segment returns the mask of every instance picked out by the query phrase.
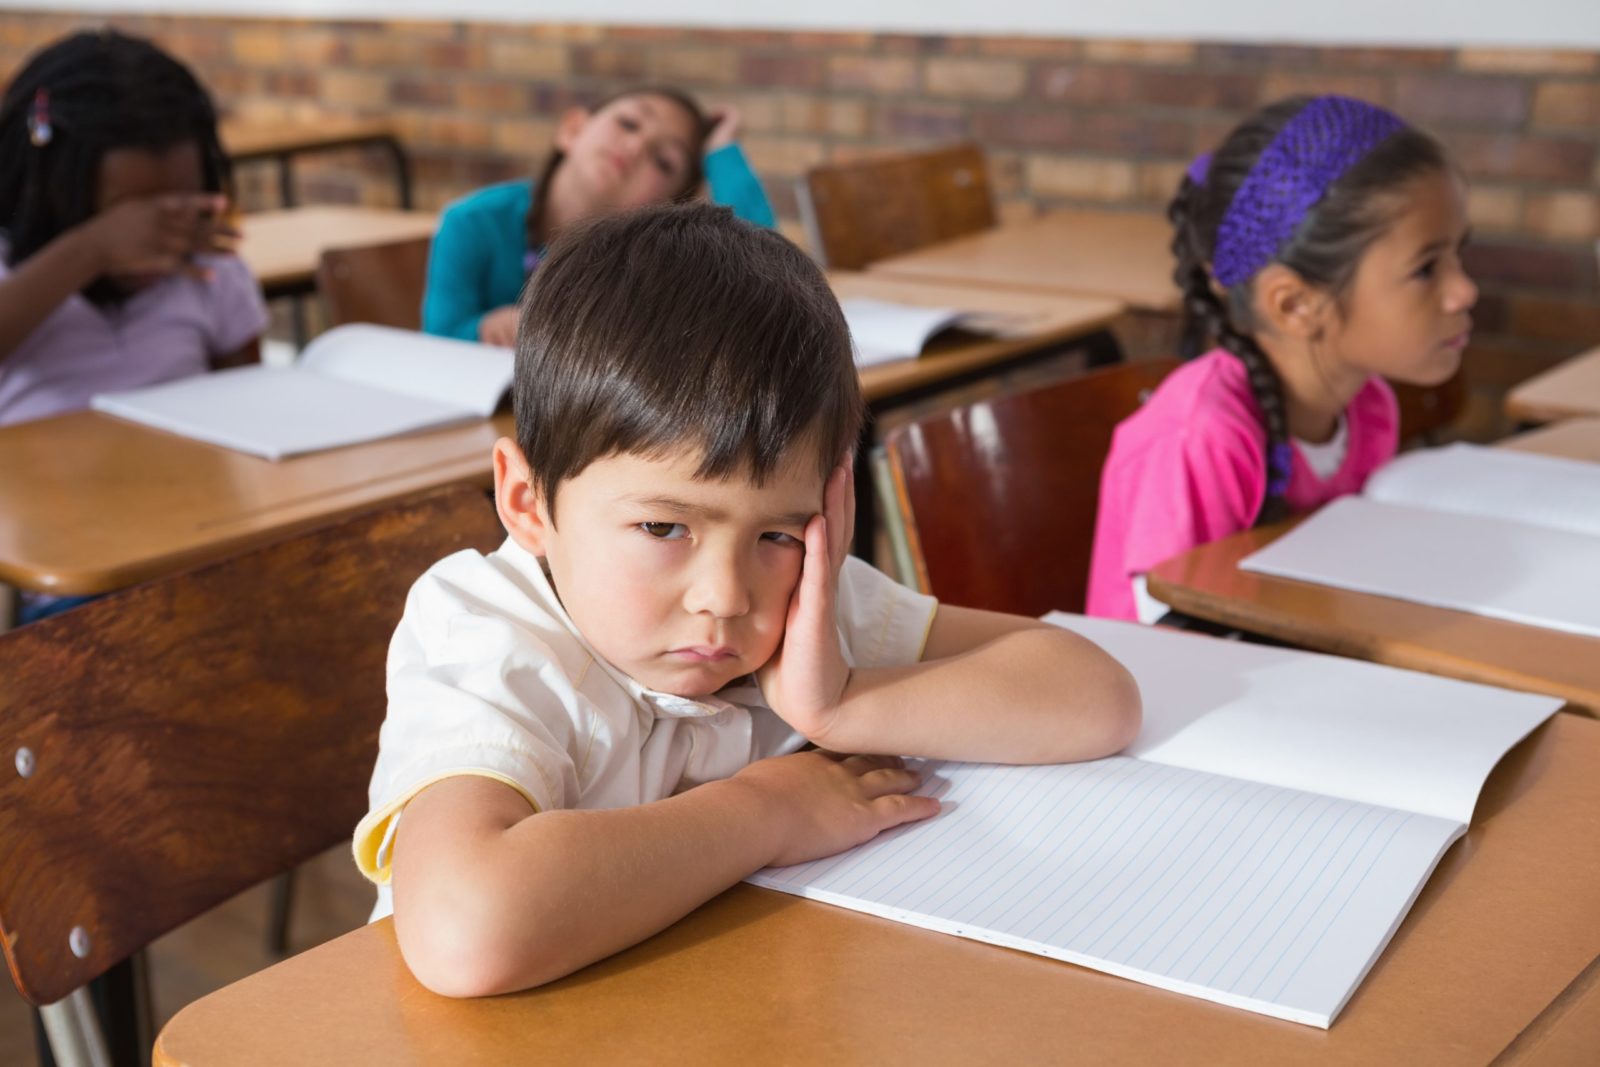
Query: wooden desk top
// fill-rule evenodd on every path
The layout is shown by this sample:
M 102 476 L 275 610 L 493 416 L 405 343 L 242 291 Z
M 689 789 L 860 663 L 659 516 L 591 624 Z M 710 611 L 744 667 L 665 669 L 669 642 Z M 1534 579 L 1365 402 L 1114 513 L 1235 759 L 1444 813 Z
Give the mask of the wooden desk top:
M 867 272 L 910 278 L 1028 290 L 1113 297 L 1141 310 L 1176 311 L 1181 297 L 1172 276 L 1171 225 L 1159 215 L 1135 213 L 1060 211 L 1031 220 L 1010 224 L 874 263 Z
M 0 428 L 0 580 L 27 589 L 66 594 L 99 593 L 156 577 L 346 514 L 427 490 L 458 484 L 490 485 L 490 450 L 497 435 L 510 432 L 510 417 L 352 446 L 273 462 L 90 411 Z
M 488 1000 L 455 1002 L 424 991 L 405 969 L 386 920 L 286 961 L 187 1006 L 169 1022 L 156 1043 L 154 1063 L 168 1067 L 250 1067 L 301 1062 L 368 1064 L 562 1061 L 739 1064 L 777 1053 L 784 1063 L 1115 1063 L 1370 1064 L 1487 1063 L 1538 1023 L 1544 1047 L 1560 1048 L 1587 1013 L 1540 1018 L 1600 955 L 1600 835 L 1592 831 L 1600 800 L 1600 724 L 1563 714 L 1512 751 L 1489 778 L 1467 837 L 1449 850 L 1387 949 L 1329 1032 L 1267 1018 L 1063 964 L 741 885 L 645 943 L 544 989 Z
M 438 220 L 437 213 L 372 208 L 349 205 L 312 205 L 246 214 L 242 217 L 239 255 L 265 290 L 303 288 L 313 286 L 319 258 L 324 250 L 433 236 Z
M 1517 422 L 1540 423 L 1580 416 L 1600 416 L 1600 347 L 1584 353 L 1573 357 L 1557 366 L 1518 385 L 1506 396 L 1505 407 L 1508 417 Z
M 1126 309 L 1120 301 L 1111 298 L 1018 291 L 864 273 L 834 271 L 827 278 L 838 299 L 866 298 L 911 305 L 1027 316 L 1026 332 L 1011 337 L 977 338 L 969 336 L 935 339 L 922 356 L 863 368 L 860 375 L 863 392 L 869 403 L 878 403 L 976 369 L 1005 362 L 1017 355 L 1078 337 L 1106 327 Z
M 225 150 L 237 162 L 388 140 L 396 136 L 395 126 L 386 120 L 338 116 L 322 116 L 309 120 L 268 119 L 234 116 L 219 123 L 220 138 Z
M 1293 526 L 1292 522 L 1237 534 L 1200 547 L 1155 567 L 1147 577 L 1151 594 L 1181 612 L 1312 649 L 1432 673 L 1561 697 L 1577 712 L 1600 716 L 1600 639 L 1545 629 L 1411 602 L 1239 570 L 1237 563 Z M 1557 424 L 1502 443 L 1503 447 L 1600 461 L 1600 418 Z

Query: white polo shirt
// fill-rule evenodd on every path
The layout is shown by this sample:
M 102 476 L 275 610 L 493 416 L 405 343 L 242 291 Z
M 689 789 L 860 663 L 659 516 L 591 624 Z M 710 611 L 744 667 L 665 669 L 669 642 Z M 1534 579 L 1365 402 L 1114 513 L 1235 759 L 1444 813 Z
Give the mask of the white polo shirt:
M 536 810 L 617 808 L 659 800 L 711 780 L 726 778 L 757 759 L 796 751 L 806 741 L 768 707 L 751 675 L 736 680 L 713 696 L 698 700 L 648 690 L 596 655 L 562 607 L 538 559 L 509 539 L 488 557 L 470 549 L 440 560 L 413 585 L 387 663 L 389 704 L 369 793 L 370 809 L 355 831 L 354 852 L 362 873 L 380 886 L 376 918 L 389 913 L 390 847 L 401 808 L 424 787 L 456 775 L 477 775 L 503 782 L 521 793 Z M 937 607 L 935 599 L 905 588 L 854 556 L 841 570 L 837 608 L 843 652 L 851 666 L 892 666 L 919 661 Z

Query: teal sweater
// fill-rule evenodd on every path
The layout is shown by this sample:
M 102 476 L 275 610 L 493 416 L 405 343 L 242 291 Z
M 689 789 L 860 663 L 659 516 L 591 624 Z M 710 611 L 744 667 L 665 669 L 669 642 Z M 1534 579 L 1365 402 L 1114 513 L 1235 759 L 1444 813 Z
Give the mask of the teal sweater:
M 528 274 L 526 216 L 531 206 L 533 182 L 521 179 L 484 187 L 446 208 L 431 246 L 422 311 L 422 327 L 426 333 L 477 341 L 479 322 L 487 312 L 516 303 Z M 705 172 L 712 200 L 731 207 L 739 217 L 762 226 L 773 226 L 774 215 L 761 186 L 736 143 L 720 149 L 705 157 Z

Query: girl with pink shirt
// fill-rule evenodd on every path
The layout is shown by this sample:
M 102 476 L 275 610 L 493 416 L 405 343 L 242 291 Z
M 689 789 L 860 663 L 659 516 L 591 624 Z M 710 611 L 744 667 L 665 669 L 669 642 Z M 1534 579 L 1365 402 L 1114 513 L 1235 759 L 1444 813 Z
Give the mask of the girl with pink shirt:
M 1088 600 L 1090 614 L 1155 622 L 1166 609 L 1144 592 L 1144 574 L 1156 564 L 1206 542 L 1355 493 L 1397 449 L 1399 413 L 1385 377 L 1420 385 L 1437 385 L 1454 375 L 1470 333 L 1470 312 L 1478 294 L 1460 259 L 1468 235 L 1465 183 L 1438 143 L 1381 108 L 1349 97 L 1291 98 L 1264 108 L 1232 131 L 1215 153 L 1195 160 L 1170 206 L 1177 280 L 1183 291 L 1185 355 L 1202 352 L 1168 377 L 1139 411 L 1119 425 L 1103 472 Z

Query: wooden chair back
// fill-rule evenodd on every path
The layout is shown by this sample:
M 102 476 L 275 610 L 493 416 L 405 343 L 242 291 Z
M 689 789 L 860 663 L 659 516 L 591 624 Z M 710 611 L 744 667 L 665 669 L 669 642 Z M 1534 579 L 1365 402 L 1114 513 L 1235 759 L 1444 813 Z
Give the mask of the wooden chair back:
M 1424 387 L 1395 382 L 1390 383 L 1395 392 L 1399 408 L 1399 439 L 1402 445 L 1414 442 L 1436 444 L 1441 442 L 1443 432 L 1455 422 L 1464 407 L 1466 392 L 1464 371 L 1459 370 L 1450 379 L 1436 386 Z
M 1036 616 L 1053 609 L 1081 611 L 1085 602 L 1101 472 L 1116 424 L 1134 411 L 1177 362 L 1163 361 L 1124 364 L 1025 392 L 989 399 L 894 429 L 885 444 L 897 503 L 919 587 L 952 604 Z
M 412 238 L 383 244 L 333 249 L 323 252 L 318 265 L 317 282 L 330 326 L 359 322 L 416 330 L 421 327 L 421 308 L 425 287 L 428 256 L 431 242 L 429 238 Z
M 504 536 L 481 491 L 461 489 L 430 496 L 313 531 L 189 573 L 140 586 L 0 636 L 0 754 L 0 940 L 19 991 L 35 1005 L 57 1002 L 152 940 L 243 890 L 348 838 L 362 813 L 386 703 L 384 664 L 389 640 L 413 580 L 437 559 L 462 548 L 493 549 Z
M 982 149 L 970 143 L 935 150 L 836 164 L 812 169 L 799 184 L 800 212 L 814 251 L 829 270 L 858 270 L 877 260 L 989 228 L 997 223 Z

